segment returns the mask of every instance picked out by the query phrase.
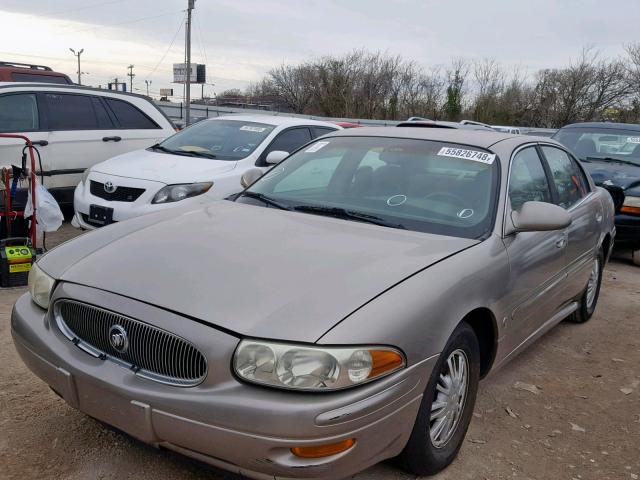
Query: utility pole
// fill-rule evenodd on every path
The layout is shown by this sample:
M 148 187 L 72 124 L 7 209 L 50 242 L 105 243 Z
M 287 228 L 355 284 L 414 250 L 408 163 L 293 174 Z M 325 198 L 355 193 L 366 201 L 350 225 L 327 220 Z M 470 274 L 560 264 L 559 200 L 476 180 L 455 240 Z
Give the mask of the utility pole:
M 127 68 L 129 71 L 130 72 L 126 75 L 130 77 L 130 92 L 133 93 L 133 77 L 135 77 L 135 73 L 134 75 L 133 72 L 134 65 L 130 64 Z
M 149 87 L 152 83 L 153 82 L 149 80 L 145 80 L 146 87 L 146 91 L 148 98 L 149 96 Z
M 73 55 L 77 57 L 78 68 L 77 71 L 78 84 L 81 85 L 81 74 L 82 74 L 81 70 L 81 66 L 80 57 L 84 50 L 85 49 L 81 49 L 76 53 L 74 49 L 70 48 L 69 49 L 73 54 Z
M 191 62 L 191 31 L 192 11 L 194 8 L 195 0 L 188 0 L 186 35 L 186 72 L 185 83 L 186 81 L 185 90 L 185 126 L 189 126 L 190 116 L 190 84 Z

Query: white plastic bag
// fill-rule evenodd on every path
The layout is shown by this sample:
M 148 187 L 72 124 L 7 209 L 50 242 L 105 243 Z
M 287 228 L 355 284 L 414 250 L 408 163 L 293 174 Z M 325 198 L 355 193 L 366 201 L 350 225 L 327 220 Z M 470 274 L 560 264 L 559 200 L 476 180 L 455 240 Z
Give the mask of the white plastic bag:
M 37 208 L 36 212 L 37 222 L 37 230 L 41 230 L 45 232 L 52 232 L 58 230 L 62 224 L 64 218 L 59 206 L 56 201 L 47 189 L 36 181 L 36 190 Z M 33 216 L 33 208 L 32 203 L 31 188 L 29 188 L 27 201 L 24 213 L 25 218 Z

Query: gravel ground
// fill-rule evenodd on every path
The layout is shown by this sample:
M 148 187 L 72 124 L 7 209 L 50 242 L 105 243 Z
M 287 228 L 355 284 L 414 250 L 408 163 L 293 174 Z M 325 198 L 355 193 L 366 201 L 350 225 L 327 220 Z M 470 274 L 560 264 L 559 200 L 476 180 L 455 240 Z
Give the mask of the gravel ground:
M 585 325 L 561 324 L 507 366 L 481 383 L 473 420 L 460 455 L 450 468 L 433 478 L 437 480 L 480 479 L 535 479 L 598 480 L 639 479 L 640 469 L 640 270 L 622 256 L 607 265 L 598 309 L 593 319 Z M 25 288 L 0 290 L 0 402 L 0 478 L 15 479 L 197 479 L 216 480 L 241 478 L 169 452 L 157 450 L 110 429 L 69 407 L 23 365 L 13 347 L 10 334 L 9 319 L 12 305 Z M 411 479 L 389 462 L 385 462 L 357 475 L 355 479 Z M 67 224 L 47 241 L 52 246 L 76 234 Z M 521 389 L 522 384 L 538 386 L 537 394 Z

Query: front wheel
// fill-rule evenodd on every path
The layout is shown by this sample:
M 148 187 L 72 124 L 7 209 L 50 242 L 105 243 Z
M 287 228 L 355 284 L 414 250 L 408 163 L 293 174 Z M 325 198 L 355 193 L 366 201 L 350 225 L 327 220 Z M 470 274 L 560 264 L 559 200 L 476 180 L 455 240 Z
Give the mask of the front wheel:
M 480 352 L 477 338 L 472 328 L 463 322 L 455 330 L 442 353 L 430 377 L 410 439 L 398 459 L 404 469 L 415 475 L 433 475 L 448 466 L 455 458 L 462 444 L 473 413 L 480 374 Z

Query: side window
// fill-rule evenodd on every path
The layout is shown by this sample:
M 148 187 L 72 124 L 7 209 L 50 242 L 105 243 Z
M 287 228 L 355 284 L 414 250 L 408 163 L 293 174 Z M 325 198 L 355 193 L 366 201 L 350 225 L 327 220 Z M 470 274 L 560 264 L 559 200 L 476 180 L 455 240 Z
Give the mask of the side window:
M 512 161 L 509 185 L 509 197 L 513 210 L 519 210 L 525 202 L 530 201 L 551 202 L 551 194 L 547 178 L 541 161 L 535 148 L 529 147 L 518 152 Z
M 581 168 L 577 161 L 574 157 L 571 157 L 571 162 L 576 173 L 576 177 L 580 185 L 580 189 L 583 196 L 587 195 L 591 190 L 590 186 L 583 168 Z
M 564 208 L 569 208 L 578 202 L 581 198 L 587 194 L 585 187 L 580 181 L 578 173 L 575 169 L 578 168 L 572 161 L 566 152 L 555 147 L 543 146 L 542 149 L 548 165 L 551 171 L 554 183 L 558 193 L 558 205 Z
M 272 151 L 285 151 L 291 153 L 298 148 L 311 140 L 311 136 L 308 128 L 296 128 L 288 130 L 280 134 L 276 138 L 268 148 L 265 153 L 267 154 Z
M 334 129 L 327 127 L 312 127 L 313 137 L 314 138 L 316 138 L 325 135 L 334 131 L 338 129 Z
M 38 109 L 35 94 L 11 94 L 0 96 L 0 132 L 16 132 L 33 131 L 39 129 Z
M 113 122 L 109 116 L 106 109 L 98 97 L 91 97 L 91 99 L 94 110 L 97 120 L 98 128 L 105 129 L 110 129 L 114 128 Z
M 135 106 L 125 101 L 111 98 L 104 98 L 116 117 L 122 129 L 153 129 L 160 128 L 157 124 Z
M 87 95 L 81 95 L 46 93 L 44 96 L 48 111 L 48 126 L 50 130 L 77 130 L 98 129 L 98 121 L 95 115 L 91 97 Z

